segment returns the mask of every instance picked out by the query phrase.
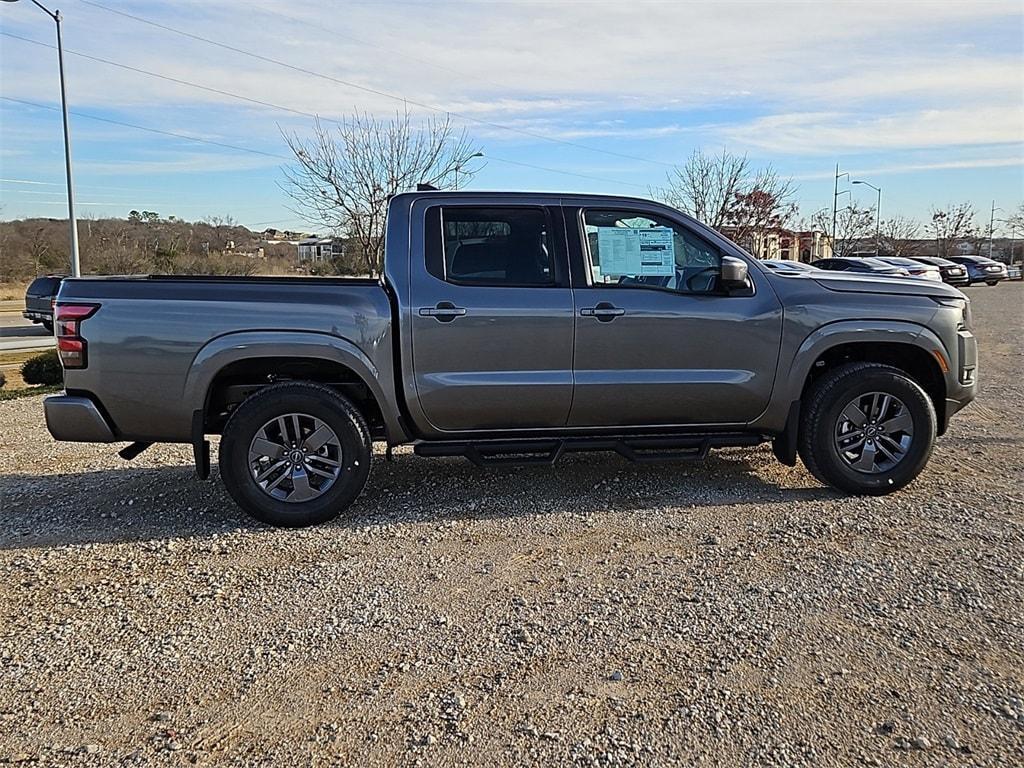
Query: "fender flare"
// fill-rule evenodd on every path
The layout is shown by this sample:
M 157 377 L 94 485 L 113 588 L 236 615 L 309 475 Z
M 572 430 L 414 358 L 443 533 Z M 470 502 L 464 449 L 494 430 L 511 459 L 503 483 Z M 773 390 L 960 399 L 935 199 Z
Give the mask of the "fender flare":
M 812 366 L 822 353 L 833 347 L 849 343 L 895 343 L 912 345 L 926 352 L 932 357 L 935 349 L 948 356 L 945 346 L 933 332 L 926 327 L 905 321 L 880 321 L 839 321 L 820 327 L 805 338 L 795 354 L 786 382 L 787 402 L 799 398 Z
M 360 348 L 348 340 L 318 332 L 288 331 L 247 331 L 227 334 L 210 341 L 197 352 L 190 365 L 183 389 L 183 399 L 196 411 L 205 412 L 212 383 L 225 367 L 235 362 L 252 358 L 299 357 L 334 362 L 352 370 L 373 395 L 381 409 L 389 443 L 405 442 L 405 433 L 397 419 L 397 406 L 392 395 L 381 386 L 379 370 Z

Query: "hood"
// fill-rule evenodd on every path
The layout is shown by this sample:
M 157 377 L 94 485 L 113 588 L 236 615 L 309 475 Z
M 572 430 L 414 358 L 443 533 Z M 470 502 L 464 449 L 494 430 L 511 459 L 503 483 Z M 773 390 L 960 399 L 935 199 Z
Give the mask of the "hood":
M 812 279 L 826 289 L 839 292 L 870 293 L 896 295 L 912 295 L 942 298 L 966 298 L 959 290 L 941 282 L 915 278 L 878 276 L 845 272 L 837 273 L 814 274 Z

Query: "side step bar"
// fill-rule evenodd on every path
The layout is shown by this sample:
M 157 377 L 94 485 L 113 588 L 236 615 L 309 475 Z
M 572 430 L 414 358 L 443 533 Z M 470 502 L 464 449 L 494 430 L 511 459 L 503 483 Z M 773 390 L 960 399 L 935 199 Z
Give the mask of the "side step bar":
M 664 436 L 577 437 L 541 439 L 417 442 L 414 447 L 415 454 L 426 457 L 444 457 L 461 456 L 481 467 L 501 465 L 532 464 L 553 464 L 565 453 L 593 451 L 613 451 L 629 461 L 641 463 L 647 462 L 703 459 L 712 447 L 754 446 L 764 442 L 766 438 L 760 435 L 744 433 L 718 433 Z

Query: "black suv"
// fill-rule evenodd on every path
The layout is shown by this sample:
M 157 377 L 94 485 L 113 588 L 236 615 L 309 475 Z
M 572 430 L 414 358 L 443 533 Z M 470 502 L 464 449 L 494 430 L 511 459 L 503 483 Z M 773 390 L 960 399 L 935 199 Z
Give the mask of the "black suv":
M 25 303 L 26 307 L 23 316 L 35 323 L 41 323 L 47 331 L 53 331 L 53 304 L 64 276 L 60 275 L 39 276 L 30 284 L 26 292 Z

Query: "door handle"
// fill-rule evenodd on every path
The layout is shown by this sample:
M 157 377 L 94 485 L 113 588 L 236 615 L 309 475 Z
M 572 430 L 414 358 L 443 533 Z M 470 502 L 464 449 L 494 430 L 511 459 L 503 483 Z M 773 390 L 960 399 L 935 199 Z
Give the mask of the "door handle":
M 625 310 L 617 307 L 607 302 L 602 302 L 591 308 L 584 308 L 580 310 L 580 315 L 596 317 L 599 321 L 608 322 L 617 317 L 625 314 Z
M 425 317 L 433 317 L 440 322 L 450 322 L 456 318 L 467 314 L 467 309 L 456 306 L 450 302 L 440 302 L 434 307 L 425 307 L 418 310 L 419 315 Z

